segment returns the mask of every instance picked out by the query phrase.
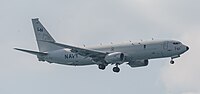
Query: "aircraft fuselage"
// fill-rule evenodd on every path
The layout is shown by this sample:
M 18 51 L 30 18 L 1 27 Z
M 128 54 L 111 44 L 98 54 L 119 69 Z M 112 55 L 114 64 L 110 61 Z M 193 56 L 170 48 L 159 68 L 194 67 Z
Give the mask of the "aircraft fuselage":
M 171 40 L 166 41 L 153 41 L 154 40 L 150 41 L 133 43 L 131 42 L 122 44 L 102 46 L 96 47 L 92 47 L 88 49 L 93 49 L 102 51 L 113 52 L 121 52 L 125 54 L 125 61 L 123 62 L 126 62 L 138 60 L 146 60 L 158 58 L 173 57 L 178 57 L 183 53 L 188 50 L 188 47 L 184 45 L 180 42 Z M 49 52 L 47 56 L 43 57 L 45 60 L 46 61 L 54 63 L 70 65 L 78 66 L 85 65 L 90 65 L 95 64 L 90 57 L 84 57 L 75 53 L 73 53 L 69 50 L 71 49 L 59 49 L 61 50 L 57 50 Z

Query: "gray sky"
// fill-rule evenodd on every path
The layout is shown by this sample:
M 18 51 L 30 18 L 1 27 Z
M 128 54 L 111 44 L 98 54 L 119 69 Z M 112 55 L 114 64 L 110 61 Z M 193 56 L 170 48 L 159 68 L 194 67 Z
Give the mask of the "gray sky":
M 198 0 L 0 0 L 0 29 L 1 27 L 0 42 L 2 43 L 0 51 L 1 62 L 0 65 L 0 93 L 3 94 L 103 94 L 135 94 L 200 94 L 200 70 L 199 55 L 200 41 L 199 43 L 200 27 L 200 1 Z M 165 59 L 151 60 L 148 67 L 138 68 L 133 69 L 126 65 L 125 64 L 120 66 L 121 72 L 118 74 L 112 72 L 112 66 L 108 66 L 105 71 L 101 71 L 95 66 L 76 67 L 38 62 L 34 56 L 16 51 L 11 48 L 16 47 L 20 47 L 30 49 L 37 50 L 37 47 L 30 18 L 34 18 L 39 17 L 41 21 L 56 40 L 63 43 L 81 46 L 84 44 L 89 45 L 95 45 L 101 43 L 108 44 L 111 42 L 117 43 L 132 40 L 150 40 L 151 38 L 158 39 L 172 39 L 179 40 L 190 47 L 189 51 L 181 56 L 181 58 L 175 60 L 177 64 L 173 65 L 169 65 L 169 59 Z

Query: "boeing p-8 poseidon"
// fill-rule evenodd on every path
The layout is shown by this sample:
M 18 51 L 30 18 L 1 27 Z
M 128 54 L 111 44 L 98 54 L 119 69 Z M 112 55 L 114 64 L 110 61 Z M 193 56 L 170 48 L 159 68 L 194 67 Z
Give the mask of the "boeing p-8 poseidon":
M 116 44 L 93 47 L 80 47 L 63 44 L 56 42 L 40 22 L 38 18 L 34 19 L 32 19 L 32 22 L 35 34 L 36 40 L 38 45 L 39 51 L 34 51 L 16 48 L 14 49 L 36 55 L 39 61 L 46 61 L 50 63 L 55 63 L 60 64 L 77 66 L 90 65 L 98 65 L 98 69 L 104 70 L 108 64 L 114 65 L 116 66 L 112 68 L 114 72 L 119 72 L 120 70 L 119 65 L 126 63 L 132 68 L 137 67 L 147 66 L 149 62 L 149 59 L 163 58 L 170 57 L 171 59 L 170 63 L 174 65 L 174 58 L 178 58 L 182 54 L 188 50 L 189 50 L 189 47 L 185 45 L 178 41 L 171 40 L 155 41 L 156 40 L 148 41 L 132 42 L 120 44 Z

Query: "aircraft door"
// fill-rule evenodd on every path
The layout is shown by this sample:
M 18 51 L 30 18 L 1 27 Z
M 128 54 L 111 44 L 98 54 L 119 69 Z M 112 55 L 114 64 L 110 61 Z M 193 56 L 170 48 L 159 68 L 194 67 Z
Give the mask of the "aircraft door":
M 163 45 L 163 49 L 166 50 L 168 49 L 168 42 L 164 42 Z
M 163 57 L 167 57 L 171 55 L 171 50 L 172 52 L 171 47 L 171 45 L 169 41 L 165 42 L 163 44 L 163 49 L 162 53 Z

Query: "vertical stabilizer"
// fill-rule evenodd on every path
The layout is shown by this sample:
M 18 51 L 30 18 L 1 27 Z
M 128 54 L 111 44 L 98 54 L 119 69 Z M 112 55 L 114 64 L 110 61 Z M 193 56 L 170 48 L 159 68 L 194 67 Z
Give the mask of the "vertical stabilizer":
M 49 42 L 55 42 L 55 40 L 53 38 L 44 27 L 40 22 L 38 18 L 34 18 L 36 19 L 32 19 L 32 22 L 35 34 L 36 39 L 38 46 L 39 51 L 42 52 L 46 52 L 56 50 L 61 49 L 61 47 L 55 45 Z

